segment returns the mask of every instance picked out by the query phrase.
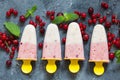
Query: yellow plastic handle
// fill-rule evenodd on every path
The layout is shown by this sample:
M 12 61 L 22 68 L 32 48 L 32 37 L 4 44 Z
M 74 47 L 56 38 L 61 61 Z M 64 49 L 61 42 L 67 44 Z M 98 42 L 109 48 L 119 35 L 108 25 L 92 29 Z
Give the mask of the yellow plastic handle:
M 94 71 L 95 74 L 98 75 L 98 76 L 103 75 L 104 71 L 103 62 L 95 62 Z
M 76 59 L 72 59 L 70 60 L 71 62 L 69 66 L 69 71 L 73 73 L 77 73 L 80 69 L 80 65 L 78 64 L 78 60 Z
M 23 65 L 22 63 L 21 69 L 23 73 L 28 74 L 32 71 L 31 61 L 29 60 L 23 60 Z
M 55 60 L 48 60 L 48 62 L 46 66 L 46 71 L 49 73 L 55 73 L 57 69 L 57 67 L 55 63 Z

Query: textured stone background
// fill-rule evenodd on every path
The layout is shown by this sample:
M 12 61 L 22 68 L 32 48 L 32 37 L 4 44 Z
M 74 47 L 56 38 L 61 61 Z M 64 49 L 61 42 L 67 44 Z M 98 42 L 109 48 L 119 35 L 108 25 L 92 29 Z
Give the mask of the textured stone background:
M 17 53 L 14 57 L 12 67 L 9 69 L 6 68 L 5 63 L 9 56 L 2 50 L 0 50 L 0 80 L 120 80 L 120 64 L 118 64 L 116 63 L 116 59 L 108 64 L 109 65 L 105 65 L 105 74 L 99 77 L 93 74 L 92 68 L 94 64 L 88 63 L 89 56 L 89 52 L 90 38 L 88 42 L 89 43 L 84 43 L 85 56 L 86 60 L 84 62 L 80 62 L 81 66 L 81 70 L 76 74 L 73 74 L 68 71 L 68 67 L 69 61 L 67 62 L 63 60 L 56 65 L 58 65 L 58 69 L 56 73 L 54 74 L 48 74 L 45 70 L 46 61 L 42 61 L 40 60 L 41 56 L 41 50 L 38 50 L 38 59 L 36 63 L 33 62 L 33 70 L 31 74 L 27 75 L 23 74 L 20 69 L 21 63 L 21 62 L 16 61 L 16 59 Z M 120 0 L 103 0 L 105 1 L 109 3 L 110 7 L 107 11 L 101 10 L 100 7 L 100 3 L 102 0 L 0 0 L 0 31 L 5 31 L 3 24 L 7 19 L 5 17 L 5 13 L 11 6 L 19 11 L 19 15 L 24 14 L 28 8 L 30 8 L 35 4 L 36 4 L 38 8 L 36 12 L 35 11 L 35 15 L 40 15 L 42 18 L 47 24 L 45 27 L 49 24 L 49 20 L 48 20 L 44 17 L 45 15 L 46 10 L 54 10 L 57 12 L 72 12 L 73 10 L 77 10 L 86 12 L 89 6 L 95 7 L 94 8 L 96 13 L 97 12 L 101 12 L 102 14 L 106 14 L 106 12 L 109 12 L 111 15 L 114 11 L 118 16 L 119 19 L 120 15 Z M 118 36 L 118 26 L 112 25 L 110 31 L 114 33 Z M 37 36 L 38 42 L 42 41 L 43 39 L 43 38 L 39 33 L 38 28 L 37 30 Z M 16 17 L 16 18 L 12 16 L 10 19 L 7 20 L 12 21 L 18 24 L 18 17 Z M 87 32 L 91 35 L 93 28 L 93 26 L 87 26 Z M 28 20 L 29 21 L 28 19 L 24 25 L 20 25 L 21 29 L 21 31 L 23 30 L 25 25 L 28 24 Z M 61 38 L 65 36 L 66 33 L 60 30 L 60 32 Z M 62 45 L 62 54 L 64 57 L 64 45 Z M 113 47 L 111 51 L 113 51 L 115 50 Z

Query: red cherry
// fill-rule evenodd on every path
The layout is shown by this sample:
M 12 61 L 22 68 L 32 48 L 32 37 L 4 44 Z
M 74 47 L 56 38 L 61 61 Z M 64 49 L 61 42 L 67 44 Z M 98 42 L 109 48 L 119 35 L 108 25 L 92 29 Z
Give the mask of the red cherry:
M 100 18 L 99 21 L 100 24 L 102 24 L 104 20 L 102 19 L 104 18 Z
M 54 16 L 50 16 L 50 20 L 54 20 Z
M 105 2 L 102 2 L 101 5 L 102 8 L 107 9 L 108 9 L 109 5 Z
M 10 8 L 9 10 L 11 14 L 12 13 L 14 12 L 14 8 Z
M 15 58 L 13 57 L 15 56 L 10 54 L 9 58 L 11 59 Z
M 86 25 L 82 25 L 84 26 L 82 27 L 85 32 L 86 29 Z
M 51 16 L 54 16 L 55 15 L 55 11 L 52 10 L 51 12 Z
M 10 67 L 12 63 L 11 60 L 7 60 L 6 62 L 6 66 L 9 67 Z
M 114 39 L 111 37 L 112 36 L 108 37 L 108 41 L 112 41 Z
M 61 23 L 60 25 L 59 23 L 59 28 L 61 28 L 62 29 L 64 25 Z
M 116 19 L 116 15 L 114 13 L 112 16 L 112 19 Z
M 111 26 L 111 24 L 108 20 L 106 23 L 105 21 L 105 26 L 106 28 L 110 28 Z
M 86 34 L 85 31 L 81 31 L 82 36 Z
M 43 34 L 45 33 L 45 29 L 44 28 L 40 28 L 40 33 Z
M 68 29 L 68 24 L 64 24 L 63 29 L 66 30 Z
M 46 23 L 44 22 L 42 22 L 38 25 L 41 27 L 45 26 Z
M 6 17 L 10 17 L 11 15 L 10 11 L 7 11 L 6 13 Z
M 89 37 L 89 36 L 90 35 L 87 34 L 83 35 L 83 39 L 84 41 L 88 41 Z
M 41 41 L 38 45 L 38 46 L 41 50 L 43 47 L 43 43 Z
M 13 40 L 13 44 L 15 45 L 18 45 L 19 43 L 19 41 L 17 40 Z
M 40 20 L 40 16 L 38 15 L 36 15 L 35 18 L 36 21 L 39 21 Z
M 101 14 L 100 13 L 96 13 L 96 17 L 99 18 L 100 18 Z
M 112 60 L 113 60 L 115 56 L 114 53 L 110 52 L 109 55 L 109 59 Z
M 21 22 L 25 22 L 26 20 L 25 16 L 23 15 L 22 14 L 19 18 L 20 23 Z
M 81 13 L 81 18 L 84 19 L 86 18 L 86 13 L 82 12 L 84 13 Z
M 18 11 L 16 10 L 13 11 L 14 16 L 17 16 L 18 15 Z
M 97 20 L 98 19 L 94 19 L 92 20 L 93 24 L 96 24 Z
M 34 22 L 34 27 L 36 28 L 37 27 L 37 23 Z
M 6 35 L 2 35 L 2 37 L 1 37 L 3 41 L 7 39 L 7 36 Z
M 16 49 L 13 45 L 11 49 L 13 51 L 15 51 Z
M 113 42 L 114 46 L 116 44 L 116 40 L 114 38 Z
M 110 37 L 111 36 L 111 32 L 107 32 L 107 37 Z
M 92 19 L 89 19 L 88 22 L 89 25 L 93 24 L 92 23 Z
M 91 7 L 89 7 L 88 10 L 89 15 L 90 15 L 94 13 L 94 9 Z
M 63 16 L 63 14 L 64 13 L 61 12 L 57 13 L 57 16 Z
M 34 21 L 32 19 L 31 21 L 30 19 L 29 24 L 34 25 Z
M 94 14 L 92 14 L 91 18 L 94 19 L 96 18 L 96 15 Z
M 50 16 L 51 12 L 49 11 L 47 11 L 46 14 L 46 16 Z
M 63 39 L 62 37 L 62 43 L 64 43 L 65 45 L 66 40 L 65 36 Z
M 76 11 L 73 12 L 78 15 L 79 16 L 80 16 L 80 12 L 76 10 Z
M 108 19 L 106 18 L 108 17 L 104 16 L 102 17 L 104 22 Z

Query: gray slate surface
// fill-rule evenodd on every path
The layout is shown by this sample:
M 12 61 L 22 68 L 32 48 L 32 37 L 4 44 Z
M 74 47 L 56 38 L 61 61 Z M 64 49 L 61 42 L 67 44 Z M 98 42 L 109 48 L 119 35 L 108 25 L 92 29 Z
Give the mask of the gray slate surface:
M 2 50 L 0 50 L 0 80 L 120 80 L 120 75 L 119 77 L 120 71 L 120 64 L 118 64 L 116 63 L 116 59 L 108 64 L 109 65 L 105 65 L 106 67 L 104 75 L 97 77 L 99 76 L 94 75 L 93 71 L 92 70 L 94 64 L 90 63 L 88 63 L 89 56 L 89 52 L 90 38 L 88 42 L 84 44 L 85 56 L 86 60 L 84 62 L 80 62 L 81 66 L 81 69 L 77 74 L 73 74 L 68 71 L 68 67 L 69 61 L 67 62 L 63 60 L 56 65 L 58 65 L 58 69 L 56 73 L 54 74 L 50 74 L 45 71 L 45 69 L 46 61 L 42 61 L 40 60 L 41 56 L 41 50 L 38 49 L 38 59 L 36 63 L 33 62 L 33 70 L 31 74 L 27 75 L 22 73 L 20 69 L 21 63 L 21 62 L 16 61 L 17 53 L 14 57 L 12 67 L 9 69 L 6 68 L 5 64 L 6 60 L 10 57 Z M 38 8 L 36 12 L 35 11 L 35 15 L 40 15 L 42 18 L 47 24 L 45 27 L 50 23 L 49 20 L 48 20 L 44 17 L 45 15 L 46 10 L 54 10 L 57 12 L 71 12 L 75 10 L 77 10 L 87 12 L 88 7 L 90 6 L 94 7 L 95 11 L 96 12 L 100 12 L 100 3 L 102 0 L 0 0 L 0 31 L 4 32 L 5 30 L 3 24 L 7 19 L 5 18 L 5 14 L 8 9 L 12 7 L 18 10 L 19 11 L 19 15 L 24 14 L 28 8 L 30 8 L 35 4 L 36 4 Z M 106 10 L 112 14 L 113 12 L 116 13 L 120 18 L 120 9 L 119 11 L 120 5 L 120 0 L 104 0 L 110 4 L 110 9 Z M 114 33 L 118 36 L 118 26 L 112 25 L 110 31 Z M 37 29 L 37 36 L 38 42 L 42 41 L 43 39 L 43 38 L 39 33 L 39 29 Z M 90 35 L 91 36 L 93 28 L 93 24 L 92 26 L 87 26 L 87 31 Z M 18 18 L 20 17 L 12 17 L 7 21 L 12 21 L 16 23 L 18 23 Z M 28 19 L 24 25 L 20 25 L 21 29 L 22 32 L 23 30 L 25 25 L 27 25 L 29 20 Z M 67 34 L 61 30 L 60 31 L 61 38 L 65 36 Z M 64 45 L 62 45 L 62 54 L 64 57 Z M 101 12 L 102 14 L 106 14 L 106 11 L 102 10 Z M 115 50 L 113 47 L 111 51 L 113 51 Z M 88 23 L 83 22 L 86 24 Z

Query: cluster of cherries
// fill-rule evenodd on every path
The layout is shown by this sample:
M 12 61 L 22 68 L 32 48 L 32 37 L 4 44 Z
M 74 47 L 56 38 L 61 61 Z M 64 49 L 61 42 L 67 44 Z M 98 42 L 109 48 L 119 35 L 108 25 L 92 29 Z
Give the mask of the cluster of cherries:
M 19 15 L 18 14 L 18 11 L 13 8 L 10 8 L 6 13 L 6 17 L 8 17 L 8 18 L 13 14 L 15 16 Z
M 1 49 L 7 51 L 5 52 L 9 53 L 9 60 L 6 61 L 7 68 L 8 67 L 10 67 L 12 63 L 13 62 L 11 62 L 14 57 L 15 51 L 19 49 L 18 48 L 19 41 L 17 39 L 16 40 L 14 36 L 8 35 L 5 33 L 0 32 L 0 47 Z

